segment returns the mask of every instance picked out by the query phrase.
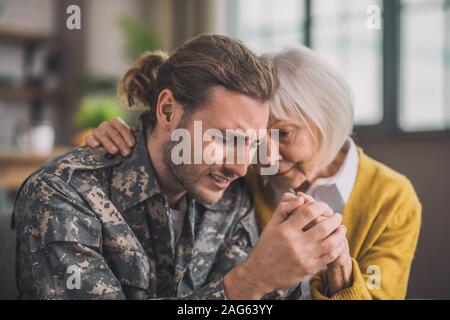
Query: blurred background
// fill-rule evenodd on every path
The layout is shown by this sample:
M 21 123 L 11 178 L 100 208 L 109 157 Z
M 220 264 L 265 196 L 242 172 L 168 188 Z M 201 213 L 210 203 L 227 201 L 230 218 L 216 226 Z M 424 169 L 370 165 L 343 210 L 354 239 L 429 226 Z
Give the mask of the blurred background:
M 356 122 L 355 139 L 368 154 L 408 176 L 416 188 L 423 205 L 423 225 L 411 276 L 408 297 L 412 299 L 450 298 L 450 221 L 450 211 L 446 200 L 450 192 L 450 0 L 126 0 L 0 0 L 0 299 L 15 298 L 14 277 L 14 235 L 9 227 L 11 210 L 16 192 L 23 180 L 49 158 L 79 144 L 89 129 L 118 114 L 131 123 L 136 115 L 120 109 L 115 100 L 115 86 L 133 59 L 145 50 L 158 48 L 170 51 L 192 36 L 212 32 L 226 34 L 241 39 L 257 52 L 276 50 L 299 43 L 306 44 L 319 52 L 341 71 L 354 90 L 356 103 Z M 377 21 L 377 9 L 381 9 L 381 20 Z

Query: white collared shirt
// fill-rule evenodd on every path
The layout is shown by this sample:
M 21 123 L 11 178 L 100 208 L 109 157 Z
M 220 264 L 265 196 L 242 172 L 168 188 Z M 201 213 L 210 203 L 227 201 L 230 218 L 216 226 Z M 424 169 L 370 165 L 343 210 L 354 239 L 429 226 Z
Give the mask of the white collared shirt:
M 335 213 L 342 213 L 344 205 L 348 202 L 349 199 L 354 186 L 357 175 L 359 162 L 359 158 L 355 144 L 351 138 L 349 138 L 346 143 L 348 146 L 348 150 L 344 160 L 341 166 L 335 175 L 325 178 L 320 178 L 313 182 L 306 192 L 306 193 L 318 201 L 327 203 Z
M 345 205 L 348 201 L 352 192 L 358 172 L 359 158 L 355 144 L 351 138 L 349 138 L 346 143 L 348 146 L 348 150 L 344 160 L 341 166 L 335 175 L 325 178 L 320 178 L 313 182 L 306 192 L 306 193 L 318 201 L 324 202 L 336 213 L 342 213 Z M 302 283 L 302 289 L 303 293 L 301 299 L 304 300 L 309 300 L 311 299 L 309 283 L 314 274 L 305 277 Z M 274 190 L 278 201 L 285 192 L 293 192 L 293 190 L 282 190 L 274 187 Z

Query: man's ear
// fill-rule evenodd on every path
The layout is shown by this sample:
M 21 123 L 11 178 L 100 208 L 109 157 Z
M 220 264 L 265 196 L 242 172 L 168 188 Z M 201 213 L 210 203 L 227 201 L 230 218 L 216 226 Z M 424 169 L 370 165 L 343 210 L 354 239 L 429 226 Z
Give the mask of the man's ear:
M 158 124 L 163 130 L 170 130 L 175 120 L 174 114 L 175 106 L 177 103 L 171 90 L 169 89 L 164 89 L 159 95 L 157 104 L 156 109 L 156 116 Z

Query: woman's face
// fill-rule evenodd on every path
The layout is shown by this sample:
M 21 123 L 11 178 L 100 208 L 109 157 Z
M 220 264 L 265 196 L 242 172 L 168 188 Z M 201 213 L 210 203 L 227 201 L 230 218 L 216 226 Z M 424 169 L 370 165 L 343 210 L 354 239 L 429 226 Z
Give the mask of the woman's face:
M 309 122 L 309 128 L 307 123 L 294 116 L 292 120 L 285 120 L 271 119 L 269 123 L 270 129 L 279 129 L 279 143 L 280 157 L 279 170 L 277 175 L 269 177 L 269 181 L 277 187 L 285 189 L 290 188 L 296 189 L 307 181 L 311 181 L 317 172 L 319 147 L 320 140 L 318 128 L 313 123 Z

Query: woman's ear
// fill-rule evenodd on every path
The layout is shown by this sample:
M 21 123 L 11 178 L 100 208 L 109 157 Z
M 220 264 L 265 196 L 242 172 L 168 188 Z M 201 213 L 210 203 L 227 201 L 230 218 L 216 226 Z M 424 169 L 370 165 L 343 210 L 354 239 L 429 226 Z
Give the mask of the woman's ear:
M 174 105 L 177 103 L 175 99 L 171 90 L 169 89 L 164 89 L 159 95 L 157 104 L 156 109 L 156 118 L 159 125 L 161 129 L 166 130 L 171 130 L 175 118 L 174 115 Z

